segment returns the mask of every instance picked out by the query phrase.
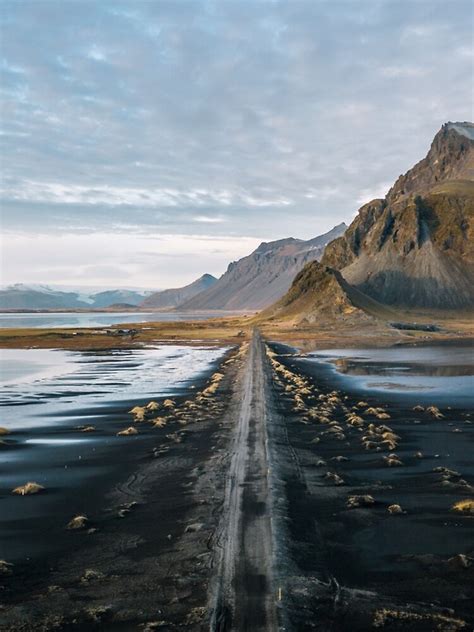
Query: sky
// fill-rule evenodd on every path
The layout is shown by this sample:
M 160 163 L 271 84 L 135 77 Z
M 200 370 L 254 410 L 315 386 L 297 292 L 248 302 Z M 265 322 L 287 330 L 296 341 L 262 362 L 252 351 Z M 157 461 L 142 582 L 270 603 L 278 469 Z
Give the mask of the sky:
M 0 3 L 1 172 L 2 284 L 19 282 L 106 287 L 177 287 L 205 273 L 222 274 L 230 261 L 250 253 L 260 242 L 287 237 L 312 238 L 342 221 L 350 222 L 363 202 L 384 195 L 395 179 L 425 155 L 434 136 L 444 122 L 473 120 L 473 2 L 462 0 L 307 0 L 174 0 L 170 1 L 4 0 Z

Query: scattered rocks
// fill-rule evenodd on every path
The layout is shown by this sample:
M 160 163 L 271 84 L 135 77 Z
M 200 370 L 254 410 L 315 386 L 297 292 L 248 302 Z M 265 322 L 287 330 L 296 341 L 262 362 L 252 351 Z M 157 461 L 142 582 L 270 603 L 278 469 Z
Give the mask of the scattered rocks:
M 387 511 L 392 515 L 402 514 L 405 513 L 402 508 L 399 504 L 392 504 L 387 507 Z

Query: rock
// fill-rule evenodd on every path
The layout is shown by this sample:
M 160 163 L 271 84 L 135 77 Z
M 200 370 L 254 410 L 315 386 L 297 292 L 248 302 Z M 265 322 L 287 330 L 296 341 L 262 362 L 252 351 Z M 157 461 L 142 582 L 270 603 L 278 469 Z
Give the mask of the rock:
M 424 407 L 420 405 L 415 405 L 417 406 L 413 407 L 413 411 L 418 412 L 424 412 Z
M 4 436 L 10 434 L 10 430 L 4 427 L 0 427 L 0 436 Z
M 80 426 L 76 427 L 82 432 L 86 432 L 85 433 L 89 432 L 93 432 L 96 430 L 95 426 L 89 425 L 87 426 Z
M 27 482 L 25 485 L 17 487 L 12 490 L 12 493 L 19 495 L 31 495 L 39 493 L 45 489 L 42 485 L 38 484 L 35 482 Z
M 4 560 L 0 560 L 0 575 L 11 575 L 13 572 L 13 564 L 10 563 Z
M 447 563 L 450 568 L 454 570 L 462 569 L 466 569 L 471 567 L 473 563 L 473 558 L 469 557 L 466 555 L 461 553 L 448 559 Z
M 174 400 L 170 399 L 165 399 L 163 403 L 163 406 L 167 408 L 172 408 L 176 405 Z
M 134 435 L 138 434 L 138 430 L 134 427 L 129 427 L 119 432 L 118 431 L 117 436 L 127 436 Z
M 346 457 L 341 455 L 337 455 L 339 456 L 331 457 L 331 459 L 332 461 L 341 462 L 349 461 L 350 460 Z
M 194 523 L 187 525 L 187 527 L 185 529 L 185 533 L 192 533 L 200 531 L 204 526 L 204 523 Z

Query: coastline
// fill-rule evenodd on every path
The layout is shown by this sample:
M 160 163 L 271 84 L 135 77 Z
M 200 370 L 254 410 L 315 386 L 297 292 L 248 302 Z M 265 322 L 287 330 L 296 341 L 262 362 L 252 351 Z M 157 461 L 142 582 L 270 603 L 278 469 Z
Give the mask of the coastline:
M 435 467 L 458 470 L 470 486 L 474 478 L 468 455 L 474 436 L 469 411 L 444 408 L 442 420 L 432 420 L 426 413 L 413 411 L 413 400 L 402 404 L 374 391 L 365 395 L 367 408 L 382 408 L 390 418 L 384 422 L 400 439 L 393 448 L 405 466 L 390 468 L 382 464 L 386 452 L 366 451 L 360 443 L 363 432 L 348 423 L 346 411 L 356 411 L 366 427 L 373 419 L 357 406 L 361 395 L 336 384 L 331 371 L 321 363 L 308 368 L 302 357 L 273 342 L 268 344 L 263 366 L 269 420 L 273 484 L 285 495 L 272 505 L 279 527 L 276 557 L 281 598 L 279 614 L 297 630 L 326 630 L 335 625 L 342 631 L 464 629 L 474 623 L 472 579 L 474 565 L 462 565 L 474 555 L 468 547 L 473 518 L 452 513 L 450 505 L 470 494 L 466 487 L 456 487 L 459 477 L 444 479 Z M 65 532 L 76 552 L 48 561 L 37 574 L 19 564 L 10 577 L 2 577 L 3 589 L 2 630 L 45 630 L 74 628 L 80 630 L 166 629 L 209 630 L 210 594 L 222 545 L 220 524 L 225 515 L 225 489 L 232 447 L 246 387 L 248 343 L 243 341 L 215 370 L 222 376 L 214 393 L 204 396 L 204 385 L 183 411 L 181 401 L 170 413 L 169 425 L 131 457 L 130 468 L 103 496 L 91 518 L 97 533 Z M 373 496 L 374 505 L 347 508 L 348 497 Z M 253 503 L 243 504 L 244 524 L 250 524 L 260 509 Z M 343 441 L 327 432 L 336 424 L 343 428 Z M 398 504 L 405 513 L 391 516 L 386 507 Z M 311 411 L 331 419 L 329 424 L 308 415 Z M 285 368 L 275 373 L 273 360 Z M 442 480 L 447 480 L 455 486 L 445 488 Z M 284 542 L 280 525 L 285 525 Z M 462 434 L 452 432 L 462 426 Z

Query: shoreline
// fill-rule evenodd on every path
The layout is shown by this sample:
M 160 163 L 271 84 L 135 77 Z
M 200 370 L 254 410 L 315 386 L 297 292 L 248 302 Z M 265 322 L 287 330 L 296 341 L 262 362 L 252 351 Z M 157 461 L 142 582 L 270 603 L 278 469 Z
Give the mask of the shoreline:
M 343 632 L 366 632 L 371 629 L 422 631 L 435 629 L 466 630 L 473 625 L 474 550 L 469 550 L 472 516 L 454 514 L 450 509 L 454 502 L 473 495 L 474 467 L 469 455 L 474 439 L 471 410 L 442 408 L 443 419 L 432 419 L 428 413 L 414 411 L 410 397 L 404 402 L 391 400 L 390 393 L 371 391 L 363 395 L 367 405 L 360 408 L 361 393 L 342 387 L 323 363 L 308 367 L 298 353 L 288 354 L 289 348 L 273 341 L 261 343 L 267 351 L 262 361 L 272 475 L 271 486 L 284 496 L 270 502 L 266 511 L 275 512 L 277 550 L 272 551 L 273 567 L 281 589 L 277 612 L 295 629 L 324 631 L 336 626 Z M 112 484 L 93 519 L 94 533 L 65 532 L 78 551 L 53 562 L 53 570 L 35 577 L 19 565 L 9 577 L 0 576 L 0 582 L 11 586 L 3 590 L 2 631 L 65 629 L 90 630 L 158 629 L 203 631 L 209 629 L 211 585 L 215 582 L 221 548 L 222 520 L 227 521 L 225 488 L 248 376 L 248 343 L 240 338 L 240 346 L 229 353 L 215 371 L 222 376 L 214 393 L 205 394 L 204 384 L 191 400 L 191 407 L 178 400 L 165 429 L 157 430 L 155 446 L 133 456 L 125 482 Z M 381 451 L 364 449 L 362 438 L 373 423 L 389 427 L 395 445 Z M 250 501 L 242 504 L 243 525 L 251 525 L 263 507 Z M 349 497 L 373 496 L 374 504 L 347 507 Z M 393 451 L 403 464 L 399 467 L 387 467 L 384 460 Z M 381 409 L 388 418 L 381 421 L 366 410 Z M 391 515 L 387 507 L 400 504 L 402 513 Z M 252 410 L 261 404 L 253 400 L 244 404 Z M 252 589 L 252 583 L 241 582 L 241 591 Z M 456 472 L 446 476 L 435 467 Z

